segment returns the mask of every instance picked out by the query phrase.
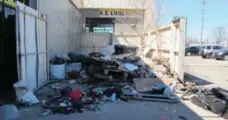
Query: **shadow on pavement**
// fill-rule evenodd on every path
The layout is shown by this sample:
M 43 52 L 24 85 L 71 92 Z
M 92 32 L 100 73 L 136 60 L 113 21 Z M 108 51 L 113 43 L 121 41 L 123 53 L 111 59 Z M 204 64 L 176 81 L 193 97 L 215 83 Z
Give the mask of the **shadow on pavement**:
M 198 77 L 189 73 L 187 73 L 185 72 L 184 76 L 184 80 L 187 82 L 195 82 L 197 86 L 198 85 L 206 85 L 213 84 L 213 83 L 206 80 Z
M 215 116 L 210 116 L 210 114 L 202 114 L 202 111 L 198 111 L 198 107 L 196 105 L 195 107 L 196 109 L 192 108 L 192 103 L 191 105 L 187 105 L 181 102 L 179 103 L 168 103 L 164 102 L 142 101 L 130 100 L 127 102 L 120 101 L 116 102 L 106 102 L 102 104 L 99 105 L 100 111 L 85 111 L 82 113 L 78 113 L 78 112 L 70 114 L 64 115 L 66 114 L 53 114 L 45 116 L 39 116 L 40 113 L 42 109 L 41 107 L 32 107 L 22 112 L 20 112 L 20 116 L 17 120 L 31 120 L 32 117 L 35 120 L 72 120 L 77 119 L 90 120 L 94 120 L 94 118 L 97 120 L 141 120 L 139 119 L 148 120 L 202 120 L 205 118 L 200 116 L 213 117 Z M 73 88 L 77 88 L 80 86 L 70 86 Z
M 101 106 L 101 111 L 92 112 L 88 111 L 83 112 L 82 114 L 78 113 L 69 114 L 69 115 L 60 114 L 56 114 L 47 116 L 43 116 L 43 117 L 39 116 L 40 108 L 35 108 L 21 113 L 21 116 L 16 120 L 29 120 L 32 118 L 35 120 L 52 120 L 50 119 L 58 120 L 62 120 L 66 119 L 70 120 L 77 119 L 90 120 L 94 120 L 94 118 L 97 120 L 141 120 L 139 119 L 148 120 L 203 120 L 203 118 L 198 115 L 184 104 L 183 103 L 175 104 L 171 104 L 159 102 L 147 102 L 141 101 L 139 102 L 135 101 L 131 101 L 126 103 L 122 102 L 112 103 L 106 103 Z M 210 116 L 205 115 L 205 116 L 210 117 Z M 187 118 L 185 119 L 180 119 L 182 118 Z

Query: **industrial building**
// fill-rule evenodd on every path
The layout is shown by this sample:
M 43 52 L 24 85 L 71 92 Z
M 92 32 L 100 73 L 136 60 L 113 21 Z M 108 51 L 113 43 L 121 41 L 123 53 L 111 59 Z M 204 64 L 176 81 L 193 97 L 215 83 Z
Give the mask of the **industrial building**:
M 49 59 L 58 54 L 61 55 L 71 52 L 80 52 L 84 53 L 99 52 L 104 52 L 108 46 L 111 46 L 115 44 L 121 44 L 131 46 L 140 46 L 144 45 L 150 49 L 156 49 L 156 32 L 154 32 L 156 14 L 154 8 L 155 5 L 154 0 L 19 0 L 27 6 L 21 5 L 17 6 L 14 0 L 0 0 L 1 6 L 1 27 L 2 31 L 0 53 L 1 57 L 0 62 L 0 74 L 2 78 L 6 78 L 5 81 L 1 81 L 2 88 L 6 91 L 1 91 L 4 95 L 8 95 L 14 92 L 13 85 L 17 81 L 25 79 L 32 91 L 46 84 L 49 80 Z M 165 51 L 166 56 L 170 58 L 171 68 L 174 71 L 183 79 L 183 70 L 184 44 L 186 33 L 186 19 L 177 19 L 166 25 L 157 29 L 161 32 L 162 38 L 164 42 L 161 46 L 161 51 Z M 10 72 L 10 76 L 6 75 Z M 10 88 L 8 89 L 4 89 L 4 87 Z
M 48 39 L 50 56 L 57 54 L 61 54 L 72 51 L 81 51 L 79 52 L 88 51 L 88 52 L 92 50 L 87 50 L 97 44 L 93 43 L 89 45 L 84 41 L 89 34 L 88 33 L 101 33 L 103 36 L 96 35 L 99 37 L 104 37 L 108 39 L 105 41 L 106 45 L 110 43 L 114 43 L 116 39 L 124 39 L 122 38 L 117 38 L 113 35 L 140 35 L 139 30 L 141 32 L 147 28 L 148 30 L 153 27 L 153 22 L 152 15 L 150 14 L 153 8 L 153 0 L 145 0 L 141 1 L 135 0 L 98 0 L 55 0 L 55 4 L 53 4 L 53 0 L 49 0 L 41 1 L 37 0 L 37 10 L 43 13 L 48 15 Z M 140 39 L 133 36 L 129 36 L 135 39 Z M 140 40 L 137 41 L 134 45 L 138 44 Z M 102 47 L 105 45 L 97 45 Z M 131 43 L 131 41 L 128 42 Z
M 116 1 L 110 0 L 41 0 L 19 0 L 19 1 L 41 13 L 46 14 L 47 18 L 47 29 L 46 33 L 49 57 L 51 57 L 57 54 L 65 54 L 72 51 L 85 52 L 98 51 L 105 47 L 114 43 L 116 39 L 122 39 L 115 36 L 122 35 L 134 35 L 132 37 L 138 39 L 138 37 L 134 37 L 139 34 L 137 31 L 141 31 L 143 27 L 145 22 L 144 20 L 146 11 L 145 12 L 144 6 L 138 6 L 137 0 L 123 0 L 125 1 L 117 0 Z M 17 54 L 21 56 L 16 47 L 17 36 L 16 35 L 16 4 L 14 0 L 0 0 L 1 6 L 1 33 L 1 48 L 0 52 L 1 56 L 1 77 L 6 79 L 6 81 L 10 81 L 5 84 L 5 80 L 1 85 L 5 86 L 11 90 L 7 89 L 5 90 L 13 93 L 13 83 L 17 82 L 20 79 L 18 73 L 23 68 L 20 68 L 17 58 Z M 38 87 L 38 85 L 31 85 L 34 87 Z M 132 42 L 136 45 L 139 44 L 136 42 Z M 94 38 L 96 39 L 86 40 L 90 38 Z M 11 73 L 10 77 L 6 74 Z M 99 39 L 101 41 L 93 41 Z M 96 50 L 93 48 L 96 47 Z M 2 16 L 6 16 L 5 18 Z

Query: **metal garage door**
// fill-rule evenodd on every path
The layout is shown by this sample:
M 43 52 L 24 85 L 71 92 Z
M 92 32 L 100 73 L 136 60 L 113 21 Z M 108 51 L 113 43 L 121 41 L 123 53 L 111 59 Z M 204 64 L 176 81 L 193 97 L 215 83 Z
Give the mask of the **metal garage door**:
M 47 25 L 46 20 L 46 16 L 31 8 L 26 6 L 23 4 L 19 2 L 16 3 L 17 6 L 16 11 L 17 11 L 16 15 L 17 33 L 17 43 L 18 65 L 18 70 L 19 80 L 23 80 L 27 83 L 29 90 L 33 90 L 43 85 L 48 82 L 48 61 L 47 46 L 46 27 Z

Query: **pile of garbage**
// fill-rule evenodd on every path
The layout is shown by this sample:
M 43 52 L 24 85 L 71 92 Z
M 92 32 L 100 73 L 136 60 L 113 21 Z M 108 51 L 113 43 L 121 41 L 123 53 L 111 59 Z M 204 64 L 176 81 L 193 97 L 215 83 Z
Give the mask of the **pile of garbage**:
M 50 83 L 41 89 L 34 93 L 39 100 L 41 104 L 42 108 L 40 115 L 45 116 L 52 114 L 59 113 L 68 114 L 72 113 L 77 112 L 81 113 L 86 110 L 95 111 L 100 110 L 100 104 L 106 102 L 116 102 L 121 100 L 126 102 L 133 99 L 134 100 L 158 101 L 163 102 L 175 103 L 179 102 L 179 98 L 174 94 L 175 90 L 176 82 L 171 81 L 171 75 L 167 66 L 161 65 L 156 65 L 152 69 L 152 59 L 148 59 L 137 56 L 135 47 L 126 50 L 126 46 L 122 49 L 123 46 L 116 46 L 114 54 L 111 56 L 106 56 L 102 53 L 94 52 L 87 54 L 72 52 L 67 55 L 61 56 L 57 55 L 50 61 L 51 67 L 51 79 L 54 80 L 54 83 Z M 164 76 L 166 76 L 164 81 Z
M 100 108 L 103 103 L 111 102 L 115 102 L 122 101 L 127 102 L 130 100 L 139 100 L 164 102 L 173 103 L 177 103 L 179 102 L 179 98 L 174 95 L 174 91 L 172 91 L 174 86 L 175 85 L 167 86 L 163 84 L 157 84 L 150 89 L 152 90 L 139 90 L 143 92 L 139 92 L 133 85 L 109 84 L 103 85 L 84 85 L 84 84 L 79 87 L 78 83 L 68 83 L 64 82 L 66 83 L 53 83 L 46 86 L 46 88 L 49 88 L 52 92 L 48 91 L 45 89 L 43 89 L 44 93 L 39 92 L 42 91 L 42 90 L 36 92 L 37 97 L 39 98 L 41 102 L 42 110 L 40 114 L 42 116 L 47 116 L 53 114 L 69 114 L 74 113 L 76 112 L 81 113 L 85 111 L 100 111 L 101 109 Z M 42 98 L 40 98 L 40 94 L 45 94 L 45 90 L 50 95 L 46 95 L 46 97 Z M 73 86 L 76 85 L 77 87 Z

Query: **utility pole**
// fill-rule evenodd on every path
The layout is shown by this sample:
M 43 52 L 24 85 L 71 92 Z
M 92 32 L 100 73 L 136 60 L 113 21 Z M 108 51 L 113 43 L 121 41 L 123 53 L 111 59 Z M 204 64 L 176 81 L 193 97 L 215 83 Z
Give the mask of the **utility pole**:
M 200 41 L 200 45 L 202 45 L 203 36 L 204 28 L 204 19 L 205 5 L 205 0 L 202 0 L 202 12 L 201 10 L 202 13 L 201 26 Z

